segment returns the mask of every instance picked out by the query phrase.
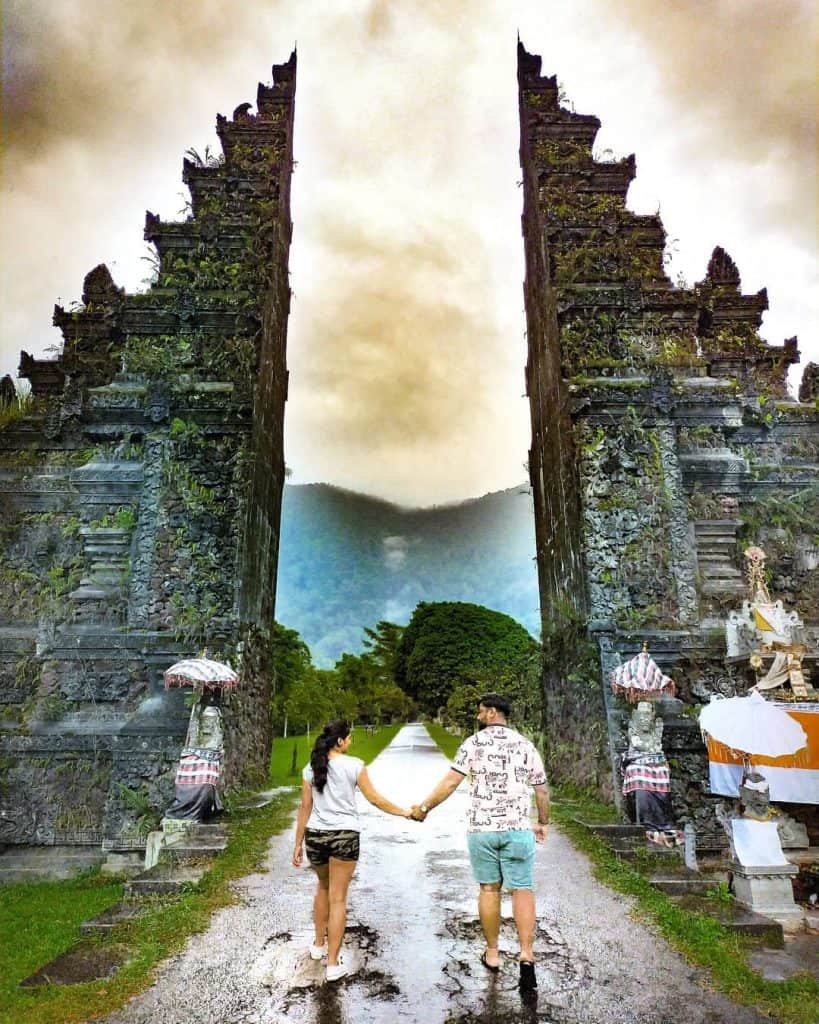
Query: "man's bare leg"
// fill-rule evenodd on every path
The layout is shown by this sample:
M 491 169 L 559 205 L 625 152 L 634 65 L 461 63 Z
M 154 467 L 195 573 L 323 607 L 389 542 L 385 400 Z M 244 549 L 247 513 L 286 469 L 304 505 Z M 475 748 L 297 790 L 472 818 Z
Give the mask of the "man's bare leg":
M 534 892 L 529 889 L 517 889 L 512 892 L 512 910 L 520 945 L 520 960 L 534 961 L 533 945 L 536 927 L 536 910 Z
M 480 922 L 486 944 L 485 960 L 488 965 L 494 967 L 499 965 L 498 940 L 499 936 L 501 899 L 501 882 L 480 884 L 480 888 L 478 905 Z

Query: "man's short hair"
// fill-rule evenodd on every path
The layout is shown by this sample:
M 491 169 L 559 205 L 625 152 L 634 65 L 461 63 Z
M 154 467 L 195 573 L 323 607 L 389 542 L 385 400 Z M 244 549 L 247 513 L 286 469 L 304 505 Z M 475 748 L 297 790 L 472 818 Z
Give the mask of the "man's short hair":
M 508 699 L 499 694 L 492 693 L 481 696 L 479 703 L 486 708 L 494 708 L 506 717 L 509 717 L 511 713 L 511 704 Z

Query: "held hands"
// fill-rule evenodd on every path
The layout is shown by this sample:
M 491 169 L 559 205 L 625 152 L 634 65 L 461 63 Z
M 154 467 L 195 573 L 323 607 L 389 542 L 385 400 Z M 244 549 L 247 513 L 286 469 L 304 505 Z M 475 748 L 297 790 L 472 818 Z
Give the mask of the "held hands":
M 412 820 L 419 822 L 424 822 L 429 811 L 422 811 L 421 806 L 417 804 L 412 806 L 409 816 Z

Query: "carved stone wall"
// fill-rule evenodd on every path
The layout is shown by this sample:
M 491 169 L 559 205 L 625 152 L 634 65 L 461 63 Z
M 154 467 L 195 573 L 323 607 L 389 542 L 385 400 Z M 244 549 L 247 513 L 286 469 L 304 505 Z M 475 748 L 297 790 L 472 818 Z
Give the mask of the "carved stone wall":
M 618 792 L 617 756 L 625 746 L 626 705 L 609 693 L 607 672 L 647 644 L 660 665 L 678 681 L 682 703 L 666 705 L 666 751 L 672 761 L 677 809 L 684 818 L 703 815 L 707 763 L 695 720 L 697 708 L 713 692 L 744 691 L 752 680 L 736 665 L 727 665 L 723 629 L 726 612 L 740 604 L 745 591 L 741 552 L 750 543 L 760 544 L 770 555 L 773 592 L 798 609 L 814 631 L 807 668 L 815 670 L 819 600 L 819 412 L 813 399 L 814 367 L 807 367 L 801 403 L 789 396 L 786 379 L 788 367 L 799 360 L 796 338 L 769 347 L 758 334 L 767 294 L 743 295 L 738 269 L 725 251 L 715 248 L 703 280 L 693 286 L 671 283 L 664 269 L 665 232 L 659 217 L 634 214 L 626 208 L 626 193 L 635 173 L 634 156 L 610 163 L 594 157 L 598 118 L 569 111 L 560 105 L 556 78 L 540 76 L 541 59 L 519 46 L 518 63 L 527 279 L 525 287 L 529 350 L 527 377 L 532 419 L 532 467 L 550 466 L 548 477 L 533 472 L 544 637 L 565 612 L 565 587 L 575 591 L 574 611 L 600 649 L 601 672 L 587 684 L 601 691 L 598 764 L 607 763 Z M 571 649 L 559 653 L 546 667 L 547 708 L 559 708 L 573 694 Z M 577 736 L 564 735 L 570 716 L 547 713 L 547 728 L 560 729 L 559 745 L 588 747 L 588 715 L 576 722 Z M 556 493 L 568 498 L 565 510 L 556 509 Z M 574 478 L 577 513 L 570 512 Z
M 161 672 L 178 658 L 202 652 L 231 660 L 243 676 L 240 688 L 225 703 L 228 787 L 259 780 L 266 773 L 270 746 L 267 646 L 273 615 L 283 477 L 283 415 L 287 391 L 286 338 L 289 307 L 290 189 L 296 56 L 273 70 L 273 86 L 259 85 L 255 114 L 247 103 L 216 122 L 223 154 L 184 161 L 183 178 L 192 195 L 188 217 L 176 223 L 146 214 L 145 238 L 156 248 L 155 280 L 143 294 L 125 294 L 104 265 L 87 274 L 80 305 L 55 308 L 54 321 L 63 334 L 63 350 L 55 360 L 21 357 L 21 372 L 32 384 L 33 402 L 0 433 L 0 844 L 71 843 L 71 835 L 111 846 L 137 836 L 172 797 L 174 771 L 189 717 L 181 691 L 164 692 Z

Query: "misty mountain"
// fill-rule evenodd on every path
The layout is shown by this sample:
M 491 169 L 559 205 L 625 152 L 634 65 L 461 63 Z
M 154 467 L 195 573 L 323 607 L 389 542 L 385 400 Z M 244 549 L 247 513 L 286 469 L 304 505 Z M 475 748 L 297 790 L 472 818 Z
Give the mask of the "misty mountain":
M 343 652 L 359 653 L 364 629 L 384 619 L 405 625 L 419 601 L 463 601 L 484 605 L 514 617 L 535 636 L 540 636 L 532 499 L 524 485 L 457 504 L 420 509 L 405 509 L 375 498 L 325 484 L 285 485 L 283 502 L 276 617 L 286 627 L 297 629 L 311 650 L 316 665 L 331 666 Z

